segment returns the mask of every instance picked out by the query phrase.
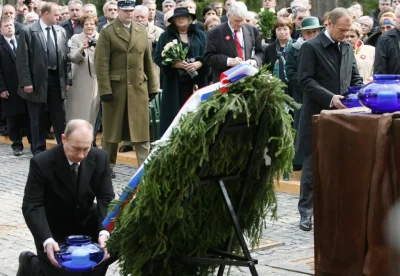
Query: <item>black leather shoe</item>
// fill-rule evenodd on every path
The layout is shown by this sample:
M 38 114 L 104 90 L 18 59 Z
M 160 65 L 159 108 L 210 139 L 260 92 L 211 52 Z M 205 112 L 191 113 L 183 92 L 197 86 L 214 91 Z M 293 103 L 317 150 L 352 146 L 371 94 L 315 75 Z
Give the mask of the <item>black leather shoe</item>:
M 300 229 L 304 231 L 308 231 L 312 230 L 312 227 L 311 216 L 302 216 L 300 220 L 300 224 L 299 225 Z
M 22 149 L 15 149 L 14 152 L 14 156 L 20 156 L 24 153 L 22 153 Z
M 128 146 L 124 145 L 120 147 L 119 152 L 123 153 L 126 152 L 133 151 L 133 147 L 132 146 Z
M 54 140 L 55 138 L 55 137 L 52 133 L 48 132 L 46 133 L 45 134 L 45 138 L 48 140 Z
M 19 254 L 19 265 L 18 270 L 16 276 L 21 276 L 30 275 L 31 273 L 31 268 L 30 270 L 31 263 L 31 259 L 37 257 L 35 254 L 29 251 L 25 251 Z
M 111 172 L 111 175 L 112 179 L 116 178 L 116 175 L 114 171 L 113 172 L 113 168 L 110 168 Z

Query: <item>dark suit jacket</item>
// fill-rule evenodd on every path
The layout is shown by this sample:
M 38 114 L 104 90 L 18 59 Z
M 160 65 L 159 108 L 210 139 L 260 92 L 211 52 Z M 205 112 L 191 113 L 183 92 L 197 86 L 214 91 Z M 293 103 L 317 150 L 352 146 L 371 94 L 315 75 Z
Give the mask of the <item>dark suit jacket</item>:
M 304 146 L 306 150 L 311 151 L 312 115 L 319 114 L 322 109 L 330 109 L 332 97 L 336 94 L 343 94 L 347 91 L 349 86 L 363 85 L 363 81 L 359 74 L 352 47 L 348 42 L 341 42 L 341 53 L 336 45 L 322 32 L 316 37 L 304 43 L 300 50 L 298 64 L 298 70 L 299 84 L 304 93 L 303 104 L 303 112 L 300 121 L 299 139 L 298 147 Z
M 400 31 L 397 30 L 397 28 L 395 28 L 385 33 L 379 37 L 376 46 L 375 53 L 374 70 L 374 74 L 400 74 Z
M 206 64 L 213 69 L 213 82 L 218 82 L 221 73 L 229 69 L 227 62 L 228 57 L 233 58 L 238 56 L 238 55 L 232 33 L 227 22 L 226 22 L 211 29 L 208 33 L 208 38 L 206 48 L 205 57 L 204 57 Z M 259 31 L 253 26 L 245 24 L 242 29 L 243 31 L 244 43 L 245 47 L 244 48 L 245 60 L 252 59 L 256 60 L 258 66 L 262 66 L 263 57 L 264 55 L 261 46 L 261 40 Z
M 155 23 L 157 23 L 165 27 L 163 28 L 167 27 L 164 24 L 164 13 L 162 11 L 156 10 L 155 18 L 154 19 Z
M 47 103 L 47 79 L 48 75 L 47 52 L 47 46 L 45 36 L 41 28 L 39 21 L 25 26 L 21 29 L 17 51 L 17 57 L 16 61 L 19 80 L 19 90 L 18 92 L 21 97 L 29 101 Z M 55 38 L 57 47 L 58 71 L 59 73 L 61 96 L 64 100 L 66 97 L 66 84 L 71 84 L 72 82 L 69 76 L 67 68 L 68 57 L 67 56 L 67 37 L 64 29 L 58 25 L 54 25 Z M 23 91 L 23 86 L 29 86 L 33 85 L 34 92 L 29 94 Z
M 16 58 L 12 50 L 10 45 L 3 36 L 0 39 L 0 93 L 7 90 L 9 93 L 8 99 L 2 99 L 2 115 L 6 117 L 18 115 L 26 113 L 26 110 L 24 100 L 17 94 L 18 86 L 18 77 L 16 67 Z M 18 42 L 18 38 L 16 37 L 16 38 Z
M 59 23 L 59 26 L 63 27 L 65 29 L 67 37 L 67 41 L 75 34 L 80 34 L 83 30 L 82 26 L 81 26 L 79 21 L 78 21 L 76 26 L 73 30 L 72 25 L 72 21 L 69 19 L 65 21 Z
M 227 15 L 222 15 L 220 18 L 221 23 L 224 23 L 228 21 Z
M 61 144 L 33 157 L 30 162 L 30 168 L 24 195 L 22 209 L 25 220 L 34 238 L 37 249 L 43 252 L 43 242 L 52 236 L 57 242 L 63 242 L 66 236 L 79 234 L 88 235 L 97 241 L 99 232 L 104 229 L 102 222 L 106 216 L 109 203 L 114 197 L 107 153 L 97 148 L 92 148 L 86 158 L 80 163 L 78 184 L 74 182 L 70 166 L 64 152 L 63 145 Z M 96 197 L 97 204 L 93 203 Z

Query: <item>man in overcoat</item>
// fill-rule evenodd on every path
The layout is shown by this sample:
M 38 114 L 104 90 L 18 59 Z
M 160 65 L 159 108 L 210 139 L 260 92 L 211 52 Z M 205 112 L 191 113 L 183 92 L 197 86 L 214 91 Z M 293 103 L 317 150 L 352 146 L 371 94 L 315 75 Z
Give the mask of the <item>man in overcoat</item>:
M 400 5 L 397 6 L 395 11 L 396 17 L 396 27 L 385 33 L 380 36 L 377 42 L 375 51 L 374 74 L 400 74 L 400 11 Z
M 83 9 L 82 2 L 79 0 L 73 0 L 68 2 L 68 7 L 70 18 L 67 20 L 59 23 L 59 25 L 65 29 L 67 37 L 67 40 L 71 39 L 71 37 L 75 34 L 80 34 L 83 30 L 80 21 L 81 18 L 83 13 Z
M 0 95 L 2 107 L 2 113 L 1 115 L 7 119 L 8 131 L 9 138 L 12 142 L 12 148 L 15 156 L 20 156 L 24 147 L 22 141 L 22 130 L 26 130 L 29 125 L 29 118 L 27 114 L 26 102 L 17 94 L 18 86 L 18 77 L 16 67 L 16 49 L 18 46 L 18 40 L 15 34 L 15 28 L 12 19 L 6 17 L 1 19 L 0 25 L 2 36 L 0 38 Z M 30 141 L 30 131 L 28 131 L 28 138 Z
M 66 122 L 65 119 L 64 100 L 67 96 L 67 92 L 71 83 L 67 69 L 67 39 L 65 31 L 62 27 L 55 25 L 60 12 L 58 5 L 50 2 L 45 2 L 42 7 L 40 20 L 21 29 L 18 44 L 16 61 L 19 83 L 19 87 L 18 94 L 27 101 L 28 110 L 30 119 L 32 142 L 31 150 L 34 156 L 46 149 L 46 142 L 44 134 L 44 115 L 46 110 L 49 111 L 58 144 L 61 143 L 61 135 L 64 131 Z
M 97 76 L 100 97 L 102 101 L 103 113 L 103 149 L 108 152 L 111 167 L 115 166 L 118 143 L 122 141 L 130 141 L 134 144 L 139 164 L 143 163 L 149 152 L 149 112 L 148 105 L 149 95 L 157 92 L 158 83 L 153 64 L 145 27 L 132 21 L 135 1 L 130 0 L 118 1 L 118 17 L 105 28 L 101 32 L 97 43 L 94 63 Z
M 300 120 L 299 132 L 297 138 L 297 143 L 296 147 L 303 147 L 304 151 L 304 158 L 298 207 L 301 216 L 300 223 L 300 229 L 309 232 L 312 228 L 311 218 L 313 214 L 312 161 L 312 116 L 318 114 L 324 109 L 339 108 L 339 109 L 346 108 L 341 102 L 342 94 L 346 92 L 349 86 L 363 85 L 363 81 L 359 74 L 352 47 L 349 43 L 344 41 L 348 31 L 350 30 L 352 22 L 351 14 L 345 8 L 337 8 L 332 11 L 329 18 L 327 30 L 314 38 L 304 43 L 300 50 L 298 64 L 298 71 L 299 85 L 304 94 L 303 101 L 303 108 Z

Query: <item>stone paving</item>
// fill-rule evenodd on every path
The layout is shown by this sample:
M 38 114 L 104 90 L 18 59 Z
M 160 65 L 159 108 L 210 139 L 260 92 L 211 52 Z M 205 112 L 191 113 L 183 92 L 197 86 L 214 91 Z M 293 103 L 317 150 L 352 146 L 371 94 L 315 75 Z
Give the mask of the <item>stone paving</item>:
M 0 245 L 0 276 L 15 276 L 18 268 L 18 256 L 21 251 L 28 250 L 35 252 L 33 239 L 26 225 L 21 212 L 23 193 L 29 167 L 30 153 L 26 153 L 19 157 L 14 157 L 10 145 L 0 144 Z M 259 263 L 256 267 L 259 275 L 290 276 L 313 275 L 313 233 L 300 231 L 298 227 L 297 195 L 277 194 L 279 204 L 278 211 L 279 219 L 275 222 L 268 222 L 263 235 L 264 243 L 277 245 L 274 247 L 252 253 L 253 258 L 258 259 Z M 117 176 L 113 183 L 117 197 L 137 168 L 127 165 L 117 165 L 115 169 Z M 237 268 L 233 267 L 228 275 L 238 276 L 250 275 L 249 269 L 243 268 Z M 116 263 L 108 271 L 107 276 L 119 275 Z

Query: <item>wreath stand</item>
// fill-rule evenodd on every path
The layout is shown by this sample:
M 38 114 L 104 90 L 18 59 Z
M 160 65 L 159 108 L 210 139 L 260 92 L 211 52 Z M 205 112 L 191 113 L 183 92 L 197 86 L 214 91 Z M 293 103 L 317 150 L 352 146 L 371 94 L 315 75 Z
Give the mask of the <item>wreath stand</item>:
M 215 140 L 214 144 L 209 148 L 211 157 L 217 148 L 219 143 L 225 135 L 234 135 L 235 131 L 246 129 L 250 131 L 256 131 L 252 142 L 253 146 L 252 150 L 249 155 L 248 163 L 246 169 L 240 175 L 231 175 L 209 178 L 201 178 L 197 185 L 213 184 L 218 186 L 223 197 L 224 202 L 229 214 L 234 232 L 226 243 L 224 250 L 216 249 L 209 249 L 207 257 L 176 257 L 169 261 L 176 263 L 199 264 L 204 264 L 219 265 L 218 276 L 222 276 L 225 270 L 225 266 L 233 266 L 248 267 L 252 276 L 258 276 L 255 266 L 259 261 L 252 258 L 244 238 L 242 230 L 240 226 L 238 218 L 247 193 L 248 185 L 246 185 L 250 180 L 249 172 L 253 169 L 253 161 L 257 154 L 261 154 L 256 150 L 259 148 L 262 137 L 261 136 L 266 127 L 267 116 L 267 112 L 265 109 L 257 124 L 252 123 L 249 127 L 247 124 L 233 124 L 233 116 L 229 115 L 227 120 L 223 125 Z M 237 207 L 233 205 L 225 186 L 225 182 L 231 180 L 240 180 L 242 186 Z M 243 254 L 242 256 L 238 255 L 232 253 L 232 244 L 235 237 L 237 238 Z M 206 167 L 209 162 L 207 160 L 198 171 L 198 175 L 202 175 Z M 152 270 L 154 263 L 146 268 Z M 143 275 L 154 275 L 150 271 Z M 189 196 L 185 201 L 191 200 Z

